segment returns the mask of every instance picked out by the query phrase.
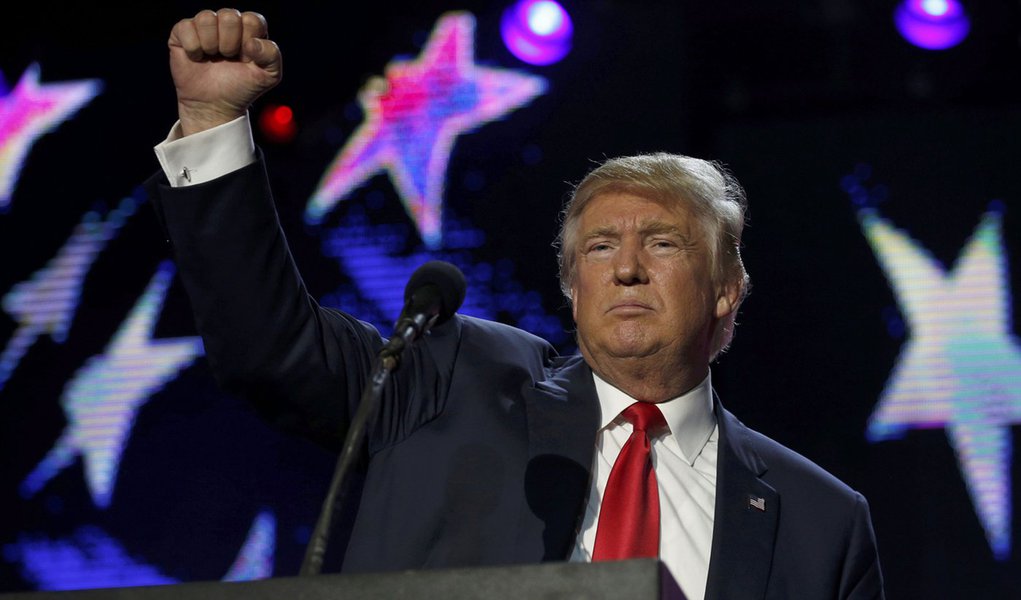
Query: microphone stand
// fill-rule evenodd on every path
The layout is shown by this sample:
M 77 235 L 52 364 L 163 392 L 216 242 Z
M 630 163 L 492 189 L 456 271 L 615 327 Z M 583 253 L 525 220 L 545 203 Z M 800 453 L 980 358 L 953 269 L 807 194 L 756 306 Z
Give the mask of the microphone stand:
M 333 518 L 345 503 L 349 473 L 359 457 L 365 435 L 368 419 L 380 401 L 390 374 L 398 368 L 403 350 L 426 332 L 437 321 L 438 311 L 428 314 L 421 313 L 399 320 L 395 327 L 395 334 L 380 352 L 375 361 L 369 384 L 364 388 L 358 408 L 349 426 L 320 515 L 306 550 L 299 575 L 319 575 L 331 532 Z

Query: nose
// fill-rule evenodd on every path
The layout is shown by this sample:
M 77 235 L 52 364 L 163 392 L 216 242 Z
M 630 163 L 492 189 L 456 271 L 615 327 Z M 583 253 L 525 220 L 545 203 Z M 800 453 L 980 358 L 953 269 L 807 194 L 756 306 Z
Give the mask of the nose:
M 624 242 L 614 255 L 614 273 L 615 281 L 621 285 L 631 285 L 648 283 L 648 276 L 644 261 L 643 250 L 640 243 Z

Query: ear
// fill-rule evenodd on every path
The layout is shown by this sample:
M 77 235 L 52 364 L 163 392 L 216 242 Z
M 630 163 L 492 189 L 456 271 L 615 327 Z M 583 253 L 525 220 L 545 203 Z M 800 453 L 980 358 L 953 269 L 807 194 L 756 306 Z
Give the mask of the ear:
M 725 283 L 721 288 L 718 293 L 717 303 L 715 311 L 715 315 L 717 319 L 722 319 L 728 316 L 737 310 L 741 294 L 743 282 L 739 281 L 731 281 Z
M 577 289 L 576 284 L 572 283 L 571 288 L 571 296 L 570 300 L 572 312 L 572 317 L 575 323 L 577 323 L 577 300 L 576 302 L 577 294 Z

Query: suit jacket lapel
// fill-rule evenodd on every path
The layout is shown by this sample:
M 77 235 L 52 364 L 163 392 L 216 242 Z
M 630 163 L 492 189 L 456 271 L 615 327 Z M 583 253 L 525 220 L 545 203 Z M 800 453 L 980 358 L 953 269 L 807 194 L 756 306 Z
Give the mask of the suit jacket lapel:
M 573 548 L 579 520 L 583 514 L 589 488 L 591 468 L 600 416 L 599 406 L 590 369 L 579 356 L 569 358 L 552 369 L 547 379 L 538 383 L 525 393 L 528 434 L 528 460 L 525 477 L 525 488 L 528 514 L 523 522 L 542 527 L 542 560 L 563 560 L 569 557 Z M 522 527 L 520 541 L 526 544 L 529 537 L 527 525 Z
M 731 414 L 724 409 L 717 398 L 715 404 L 720 439 L 718 452 L 717 485 L 714 530 L 706 595 L 706 599 L 764 598 L 771 568 L 780 507 L 780 495 L 759 477 L 767 471 L 767 465 L 755 451 L 750 440 L 750 431 Z

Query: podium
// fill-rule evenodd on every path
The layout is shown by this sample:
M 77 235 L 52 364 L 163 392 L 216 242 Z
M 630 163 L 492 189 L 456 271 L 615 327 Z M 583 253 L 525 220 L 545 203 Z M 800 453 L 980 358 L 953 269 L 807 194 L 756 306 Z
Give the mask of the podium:
M 0 595 L 0 600 L 259 600 L 277 599 L 298 600 L 418 600 L 517 599 L 521 598 L 607 600 L 684 600 L 684 596 L 666 567 L 656 559 L 636 559 L 616 562 L 582 563 L 550 563 L 531 565 L 345 575 L 322 575 L 310 577 L 285 577 L 246 582 L 197 582 L 158 586 L 100 589 L 58 592 L 23 592 Z

